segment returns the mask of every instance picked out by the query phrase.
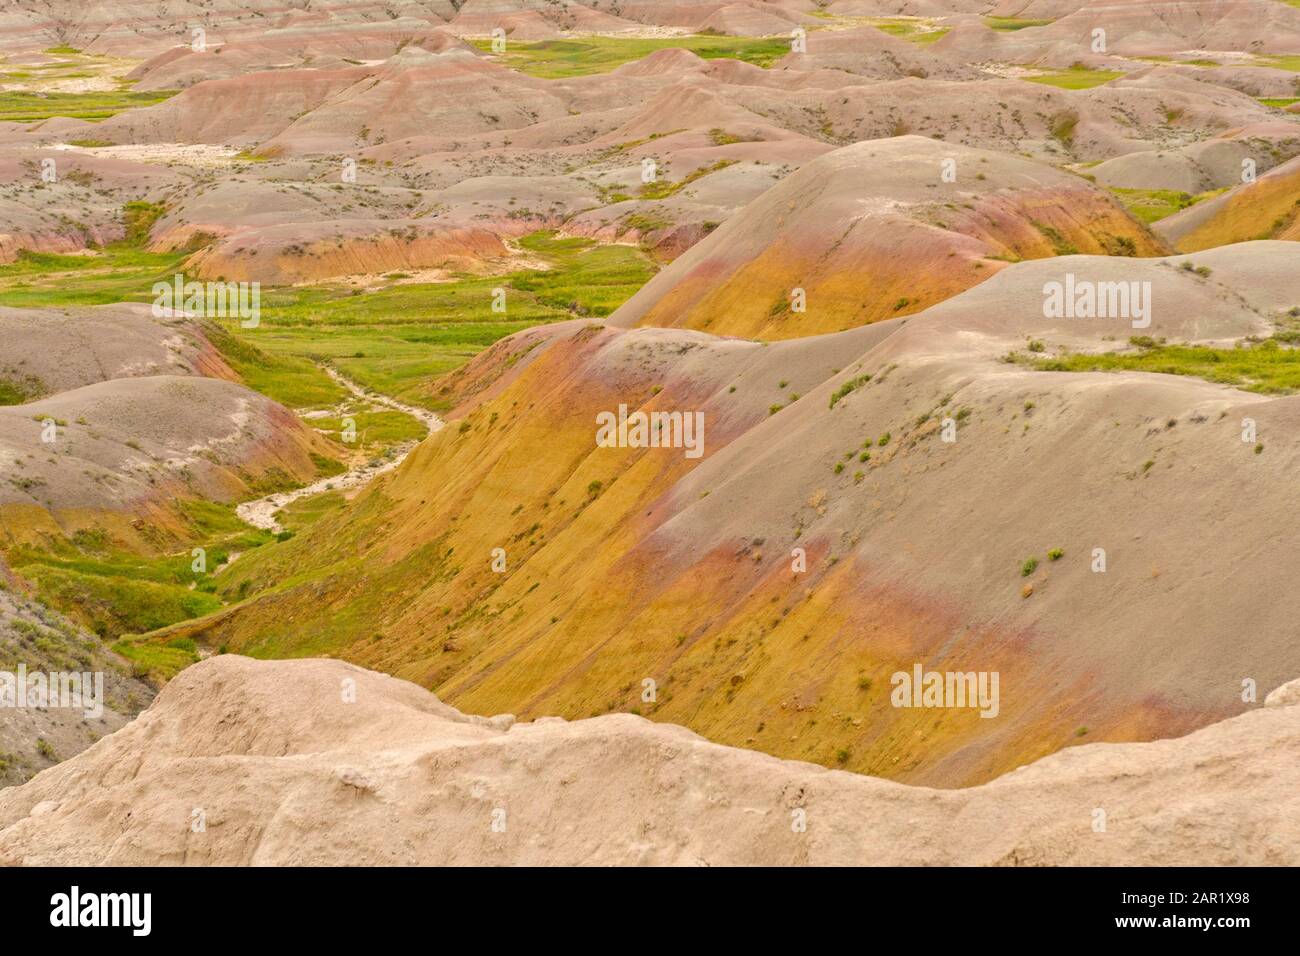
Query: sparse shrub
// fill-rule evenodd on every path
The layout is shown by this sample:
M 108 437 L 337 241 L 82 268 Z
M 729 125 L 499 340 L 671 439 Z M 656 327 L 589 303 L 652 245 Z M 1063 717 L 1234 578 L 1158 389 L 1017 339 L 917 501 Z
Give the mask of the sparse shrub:
M 829 407 L 833 409 L 838 402 L 856 389 L 870 381 L 872 376 L 869 374 L 865 374 L 842 383 L 840 387 L 831 395 L 829 402 Z

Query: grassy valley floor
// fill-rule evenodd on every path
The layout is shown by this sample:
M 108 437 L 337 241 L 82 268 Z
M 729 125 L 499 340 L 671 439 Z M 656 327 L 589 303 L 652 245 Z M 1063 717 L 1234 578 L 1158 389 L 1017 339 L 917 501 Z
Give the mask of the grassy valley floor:
M 245 330 L 237 320 L 206 320 L 205 334 L 247 386 L 295 410 L 335 443 L 340 461 L 318 461 L 321 475 L 343 472 L 346 463 L 380 462 L 424 437 L 428 428 L 415 417 L 353 395 L 326 371 L 331 367 L 364 388 L 407 404 L 439 412 L 446 404 L 429 385 L 502 337 L 534 325 L 581 316 L 606 317 L 654 275 L 655 265 L 639 248 L 539 233 L 520 239 L 519 250 L 545 269 L 518 269 L 496 276 L 461 275 L 433 283 L 395 272 L 362 286 L 340 283 L 263 289 L 259 327 Z M 40 598 L 112 643 L 144 673 L 161 680 L 198 659 L 193 643 L 172 647 L 128 638 L 220 609 L 226 603 L 217 593 L 222 570 L 244 552 L 277 544 L 345 503 L 343 493 L 329 490 L 286 507 L 278 534 L 248 526 L 235 515 L 235 505 L 200 503 L 188 507 L 190 542 L 185 550 L 143 556 L 117 547 L 105 535 L 81 534 L 44 548 L 15 548 L 4 555 L 11 566 L 36 586 Z M 134 226 L 125 241 L 77 255 L 23 253 L 16 262 L 0 267 L 0 306 L 24 308 L 97 305 L 123 301 L 150 302 L 153 282 L 172 280 L 190 254 L 147 252 L 142 237 L 159 209 L 128 210 Z M 0 382 L 0 403 L 17 404 L 27 399 L 20 383 Z M 496 290 L 504 291 L 505 312 L 491 309 Z M 355 429 L 355 439 L 345 442 L 344 427 Z

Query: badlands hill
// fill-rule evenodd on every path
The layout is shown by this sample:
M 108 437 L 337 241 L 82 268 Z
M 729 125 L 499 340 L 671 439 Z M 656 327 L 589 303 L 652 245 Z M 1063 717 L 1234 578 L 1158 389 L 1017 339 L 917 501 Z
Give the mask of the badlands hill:
M 554 39 L 564 32 L 626 32 L 665 27 L 692 32 L 710 31 L 740 35 L 788 34 L 795 25 L 815 25 L 817 21 L 807 15 L 813 4 L 746 0 L 740 3 L 729 0 L 640 0 L 619 3 L 615 13 L 601 0 L 404 0 L 399 4 L 376 0 L 314 0 L 309 4 L 286 4 L 277 0 L 181 0 L 161 5 L 151 0 L 106 0 L 89 7 L 77 0 L 11 0 L 0 14 L 0 48 L 32 49 L 66 44 L 98 53 L 132 56 L 154 55 L 190 41 L 194 28 L 202 28 L 209 46 L 246 48 L 273 36 L 277 46 L 291 48 L 292 39 L 335 37 L 325 47 L 352 56 L 365 52 L 364 40 L 386 30 L 415 36 L 443 26 L 454 34 L 486 35 L 498 27 L 514 40 Z
M 97 708 L 0 708 L 0 787 L 23 782 L 45 768 L 75 755 L 101 738 L 123 727 L 151 702 L 156 692 L 151 686 L 131 676 L 128 664 L 104 647 L 97 637 L 23 592 L 18 581 L 0 559 L 0 672 L 16 674 L 20 665 L 30 672 L 102 673 L 104 694 L 101 713 L 86 712 Z
M 577 717 L 635 708 L 725 742 L 901 779 L 950 786 L 981 781 L 1081 740 L 1132 740 L 1179 734 L 1241 711 L 1244 679 L 1267 693 L 1300 668 L 1287 623 L 1299 611 L 1284 583 L 1292 511 L 1285 500 L 1298 402 L 1177 375 L 1040 371 L 1006 356 L 1113 351 L 1139 331 L 1153 340 L 1212 344 L 1270 335 L 1300 303 L 1300 245 L 1258 242 L 1165 259 L 1074 256 L 1022 262 L 924 312 L 839 333 L 765 344 L 676 329 L 618 329 L 579 321 L 530 330 L 499 343 L 443 385 L 462 422 L 426 440 L 396 473 L 365 491 L 350 510 L 289 541 L 273 562 L 255 554 L 231 569 L 222 588 L 253 599 L 161 633 L 263 656 L 335 655 L 415 680 L 463 709 Z M 890 676 L 920 661 L 929 669 L 1000 671 L 1005 692 L 999 718 L 891 707 Z M 701 411 L 707 436 L 699 459 L 678 448 L 597 448 L 595 416 L 623 404 L 631 410 Z M 1147 304 L 1131 318 L 1044 318 L 1044 290 L 1063 282 L 1137 282 Z M 639 697 L 645 678 L 660 688 L 651 707 Z M 1259 447 L 1243 441 L 1243 419 L 1253 420 Z M 1205 529 L 1232 527 L 1207 549 Z M 495 548 L 504 549 L 504 571 L 492 571 Z
M 941 791 L 906 786 L 713 744 L 682 728 L 623 714 L 570 722 L 549 718 L 526 723 L 464 715 L 416 686 L 336 661 L 259 662 L 228 655 L 207 660 L 182 673 L 134 723 L 22 787 L 0 792 L 0 862 L 24 865 L 507 865 L 1297 865 L 1300 694 L 1292 681 L 1259 708 L 1180 739 L 1143 744 L 1086 746 L 1047 758 L 971 790 Z
M 609 320 L 612 326 L 685 326 L 724 335 L 779 339 L 836 331 L 918 311 L 986 280 L 1009 262 L 1074 252 L 1148 257 L 1165 251 L 1163 244 L 1130 217 L 1111 195 L 1078 176 L 995 151 L 976 150 L 915 135 L 855 144 L 817 158 L 755 200 L 649 282 Z M 791 306 L 796 288 L 804 291 L 804 311 Z
M 1019 62 L 1068 67 L 1082 59 L 1116 56 L 1136 57 L 1223 51 L 1243 51 L 1286 54 L 1300 49 L 1300 10 L 1275 0 L 1198 0 L 1192 3 L 1152 3 L 1148 0 L 1068 0 L 1059 4 L 1029 4 L 1014 13 L 1002 12 L 1022 5 L 1016 2 L 999 4 L 998 15 L 1025 18 L 1053 18 L 1053 22 L 1010 31 L 996 31 L 979 22 L 965 22 L 935 44 L 935 53 L 977 61 Z M 1097 29 L 1104 30 L 1105 48 L 1093 50 Z
M 1125 60 L 1110 82 L 1074 89 L 976 69 L 876 30 L 826 28 L 809 33 L 809 52 L 785 54 L 764 67 L 728 57 L 706 58 L 684 49 L 658 49 L 604 72 L 588 73 L 582 55 L 559 48 L 560 64 L 573 57 L 573 75 L 536 75 L 513 58 L 545 67 L 551 50 L 490 54 L 440 27 L 411 34 L 397 21 L 357 22 L 325 18 L 201 52 L 178 46 L 131 72 L 138 89 L 183 88 L 161 102 L 99 120 L 57 117 L 30 124 L 0 124 L 0 209 L 13 224 L 0 235 L 0 260 L 14 260 L 22 250 L 68 253 L 122 237 L 124 203 L 146 201 L 167 207 L 151 234 L 154 251 L 206 245 L 187 266 L 201 276 L 288 283 L 420 269 L 496 270 L 516 238 L 538 228 L 643 245 L 661 261 L 674 259 L 790 173 L 837 146 L 914 134 L 959 148 L 997 150 L 1009 164 L 1027 157 L 1050 165 L 1097 164 L 1100 185 L 1194 191 L 1225 186 L 1243 158 L 1253 158 L 1261 173 L 1295 155 L 1297 118 L 1256 98 L 1294 95 L 1294 73 L 1261 65 L 1211 69 Z M 45 184 L 39 176 L 50 160 L 61 170 L 57 183 Z M 646 160 L 658 164 L 655 183 L 641 182 Z
M 753 62 L 662 47 L 597 73 L 580 42 L 538 49 L 513 38 L 506 54 L 493 54 L 463 39 L 444 20 L 370 18 L 365 4 L 323 16 L 286 15 L 265 32 L 198 52 L 185 45 L 169 49 L 126 74 L 110 72 L 85 83 L 131 82 L 166 99 L 100 120 L 57 116 L 37 123 L 0 123 L 0 211 L 11 225 L 0 234 L 0 261 L 15 261 L 23 251 L 69 253 L 119 240 L 129 228 L 122 205 L 144 202 L 164 207 L 149 236 L 153 252 L 194 249 L 186 269 L 198 276 L 285 284 L 420 270 L 508 271 L 512 242 L 540 228 L 641 246 L 662 262 L 676 258 L 794 171 L 837 147 L 911 134 L 945 147 L 996 150 L 1008 168 L 1029 159 L 1094 175 L 1101 186 L 1198 191 L 1227 185 L 1245 157 L 1262 173 L 1296 155 L 1297 117 L 1257 98 L 1293 96 L 1295 73 L 1265 65 L 1210 68 L 1125 59 L 1103 85 L 1031 82 L 1002 68 L 986 70 L 874 29 L 835 23 L 809 32 L 809 51 Z M 914 170 L 869 171 L 914 196 L 928 159 Z M 648 39 L 590 38 L 596 55 Z M 513 8 L 465 5 L 458 15 L 503 15 Z M 784 51 L 786 37 L 753 41 L 769 53 Z M 1099 251 L 1094 242 L 1067 240 L 1051 248 Z M 689 3 L 682 10 L 707 18 L 718 8 Z M 105 71 L 105 61 L 86 56 L 75 65 Z M 60 178 L 45 184 L 40 174 L 53 161 Z M 647 160 L 657 164 L 654 183 L 641 181 Z M 681 17 L 655 7 L 676 31 Z M 554 77 L 544 69 L 553 62 L 569 68 Z M 623 7 L 621 16 L 655 16 Z M 546 15 L 552 4 L 521 12 Z
M 0 380 L 20 389 L 24 398 L 37 398 L 112 379 L 162 375 L 200 375 L 237 381 L 237 376 L 207 337 L 196 320 L 181 317 L 154 318 L 148 304 L 122 303 L 84 308 L 36 309 L 0 308 Z
M 0 14 L 0 297 L 0 336 L 0 544 L 17 585 L 0 611 L 15 649 L 104 658 L 29 601 L 27 585 L 161 679 L 205 656 L 337 657 L 412 681 L 419 689 L 327 663 L 258 666 L 228 657 L 182 675 L 156 714 L 15 801 L 0 853 L 37 862 L 41 844 L 179 860 L 331 860 L 367 840 L 395 860 L 477 860 L 494 851 L 446 799 L 452 846 L 407 833 L 419 812 L 380 824 L 374 794 L 427 769 L 429 740 L 465 743 L 474 769 L 503 780 L 518 741 L 540 741 L 567 788 L 590 740 L 613 741 L 610 776 L 660 766 L 667 740 L 727 766 L 700 780 L 817 780 L 850 798 L 916 808 L 945 862 L 1292 858 L 1250 827 L 1274 827 L 1273 776 L 1244 810 L 1205 762 L 1253 773 L 1291 738 L 1271 734 L 1260 700 L 1300 674 L 1293 563 L 1299 324 L 1297 8 L 1274 0 L 832 0 L 411 0 L 10 2 Z M 675 838 L 643 851 L 648 860 L 836 860 L 876 838 L 752 850 L 695 832 L 650 792 L 633 791 L 636 811 L 607 817 L 574 857 L 599 863 L 637 857 L 623 830 L 670 820 Z M 126 305 L 46 307 L 145 296 L 156 274 L 264 283 L 268 322 L 247 334 Z M 997 711 L 893 707 L 891 682 L 914 668 L 1000 675 Z M 703 422 L 697 446 L 609 447 L 596 441 L 597 419 L 622 407 Z M 1109 848 L 1068 829 L 1093 788 L 1116 796 L 1143 825 Z M 105 727 L 29 723 L 10 747 L 23 774 L 41 766 L 38 736 L 66 757 Z M 1153 808 L 1188 795 L 1245 815 L 1241 830 L 1198 830 Z M 354 674 L 376 705 L 352 728 L 310 690 Z M 324 848 L 300 840 L 302 813 L 362 804 L 355 828 Z M 186 843 L 194 800 L 234 801 L 223 844 Z M 986 789 L 919 792 L 755 756 L 754 751 L 921 785 Z M 147 807 L 129 838 L 102 813 L 104 787 Z M 502 860 L 563 859 L 564 833 L 501 848 Z M 422 689 L 467 712 L 574 719 L 519 727 L 458 716 Z M 361 449 L 332 441 L 352 411 L 364 416 Z M 208 757 L 212 792 L 171 785 Z M 1038 772 L 1057 782 L 1004 798 L 996 788 Z M 780 798 L 734 828 L 781 827 Z M 1087 317 L 1044 309 L 1068 288 Z M 390 729 L 402 760 L 366 756 Z M 609 786 L 598 780 L 579 808 L 606 807 Z M 195 573 L 188 554 L 202 540 L 214 561 Z M 396 800 L 429 801 L 423 778 Z M 1134 751 L 1115 744 L 1191 735 Z M 854 840 L 872 818 L 845 813 Z M 745 752 L 703 744 L 673 723 Z M 489 311 L 501 286 L 510 314 Z
M 0 485 L 0 523 L 8 546 L 55 542 L 79 532 L 105 533 L 120 546 L 149 552 L 186 538 L 185 503 L 203 500 L 227 502 L 254 496 L 259 489 L 308 482 L 338 453 L 322 437 L 283 406 L 246 387 L 212 343 L 200 322 L 189 318 L 154 318 L 148 304 L 120 304 L 86 308 L 0 309 L 0 379 L 7 403 L 0 406 L 0 457 L 6 474 Z
M 1300 159 L 1293 159 L 1261 176 L 1253 183 L 1243 183 L 1229 191 L 1167 218 L 1158 224 L 1157 231 L 1179 250 L 1193 252 L 1228 243 L 1253 239 L 1300 240 Z

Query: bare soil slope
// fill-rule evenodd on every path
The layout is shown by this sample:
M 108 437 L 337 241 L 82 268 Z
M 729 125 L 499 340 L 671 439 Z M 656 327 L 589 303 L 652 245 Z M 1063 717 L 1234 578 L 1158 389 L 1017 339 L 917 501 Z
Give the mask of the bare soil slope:
M 980 781 L 1083 739 L 1138 740 L 1186 732 L 1240 710 L 1243 678 L 1268 691 L 1300 669 L 1287 621 L 1300 612 L 1284 582 L 1292 522 L 1286 498 L 1300 399 L 1268 397 L 1188 377 L 1139 373 L 1049 373 L 1003 361 L 1014 350 L 1111 349 L 1137 332 L 1128 318 L 1044 319 L 1044 291 L 1050 282 L 1150 282 L 1149 337 L 1217 344 L 1270 333 L 1300 301 L 1296 243 L 1252 243 L 1169 260 L 1074 256 L 1023 262 L 921 314 L 837 333 L 763 345 L 672 328 L 620 330 L 574 321 L 505 339 L 443 385 L 464 421 L 429 438 L 394 475 L 364 492 L 351 512 L 287 541 L 273 565 L 254 554 L 229 570 L 223 587 L 258 597 L 166 632 L 265 656 L 336 654 L 419 681 L 463 708 L 584 716 L 635 707 L 731 743 L 908 780 L 949 786 Z M 998 718 L 890 707 L 889 677 L 922 661 L 927 668 L 1001 672 L 1005 697 Z M 644 411 L 699 410 L 707 426 L 702 459 L 675 448 L 596 447 L 596 415 L 623 405 Z M 651 708 L 638 698 L 646 677 L 663 689 Z M 1241 439 L 1244 418 L 1256 422 L 1259 449 Z M 492 572 L 493 548 L 505 549 L 505 572 Z M 942 440 L 945 418 L 955 423 L 956 441 Z M 1106 552 L 1105 572 L 1093 571 L 1097 547 Z
M 0 670 L 15 675 L 20 664 L 30 673 L 102 673 L 104 695 L 102 713 L 88 715 L 86 707 L 0 707 L 0 787 L 23 782 L 43 769 L 75 755 L 101 738 L 123 727 L 151 702 L 156 692 L 149 685 L 130 676 L 129 664 L 106 649 L 97 637 L 25 594 L 0 560 Z
M 611 326 L 683 326 L 725 335 L 783 339 L 831 332 L 918 311 L 986 280 L 1009 262 L 1071 252 L 1150 256 L 1164 251 L 1162 244 L 1132 219 L 1111 196 L 1081 178 L 1006 154 L 971 149 L 915 135 L 851 145 L 816 159 L 769 190 L 649 282 L 611 318 Z M 791 302 L 797 288 L 803 291 L 807 311 L 797 311 Z
M 207 660 L 179 675 L 138 720 L 67 763 L 0 795 L 0 860 L 21 865 L 738 865 L 1139 865 L 1297 865 L 1300 840 L 1300 697 L 1293 682 L 1257 710 L 1177 740 L 1146 744 L 1086 746 L 1046 759 L 979 787 L 952 792 L 915 788 L 712 744 L 682 728 L 623 714 L 574 722 L 465 716 L 414 685 L 335 661 L 258 662 L 228 655 Z

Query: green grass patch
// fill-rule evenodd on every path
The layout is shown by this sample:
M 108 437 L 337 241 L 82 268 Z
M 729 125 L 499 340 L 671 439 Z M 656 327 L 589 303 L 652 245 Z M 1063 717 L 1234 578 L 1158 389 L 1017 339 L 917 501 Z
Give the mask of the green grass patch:
M 523 43 L 509 43 L 501 59 L 507 66 L 529 75 L 548 79 L 578 76 L 608 72 L 623 64 L 641 59 L 661 49 L 674 48 L 687 49 L 704 59 L 733 58 L 765 68 L 792 51 L 790 37 L 762 38 L 702 35 L 656 38 L 602 37 L 597 36 Z M 491 39 L 470 40 L 480 50 L 491 52 Z
M 1300 101 L 1300 97 L 1290 97 L 1286 98 L 1260 98 L 1258 101 L 1264 105 L 1276 108 L 1284 109 Z
M 1137 371 L 1190 376 L 1263 394 L 1286 394 L 1300 389 L 1300 349 L 1287 348 L 1272 338 L 1231 348 L 1157 344 L 1132 351 L 1091 354 L 1076 353 L 1048 358 L 1015 354 L 1015 360 L 1042 371 Z
M 158 684 L 165 683 L 182 670 L 200 659 L 196 651 L 190 648 L 190 644 L 182 643 L 177 646 L 147 642 L 121 640 L 112 645 L 112 650 L 132 663 L 134 673 Z
M 226 323 L 212 321 L 204 323 L 205 335 L 250 388 L 292 408 L 316 408 L 337 404 L 349 394 L 313 362 L 300 356 L 277 354 L 252 343 L 262 341 L 255 337 L 255 330 L 248 330 L 243 336 L 236 320 Z
M 905 17 L 872 18 L 868 21 L 872 27 L 883 32 L 920 45 L 929 45 L 936 42 L 949 32 L 949 28 L 937 28 L 927 21 Z
M 16 262 L 0 266 L 0 305 L 27 308 L 96 305 L 125 301 L 152 301 L 152 287 L 155 281 L 170 281 L 186 257 L 187 253 L 151 253 L 125 242 L 94 250 L 95 254 L 61 255 L 20 251 Z
M 720 160 L 715 163 L 698 168 L 679 181 L 673 182 L 666 180 L 661 180 L 643 185 L 640 190 L 641 198 L 655 200 L 668 198 L 697 180 L 735 164 L 736 160 Z
M 1017 31 L 1022 29 L 1049 25 L 1055 21 L 1051 19 L 1026 19 L 1007 17 L 985 16 L 982 22 L 991 29 L 1002 31 Z
M 200 501 L 188 501 L 180 504 L 191 542 L 175 552 L 147 556 L 123 548 L 100 530 L 83 530 L 66 539 L 58 539 L 41 548 L 27 546 L 10 549 L 5 555 L 8 565 L 34 585 L 41 599 L 111 641 L 126 634 L 142 633 L 208 613 L 224 605 L 216 594 L 219 578 L 214 574 L 233 554 L 245 554 L 274 541 L 271 533 L 249 527 L 236 516 L 234 506 Z M 195 547 L 203 549 L 202 562 L 196 571 Z
M 365 387 L 415 405 L 438 410 L 442 405 L 427 389 L 432 380 L 458 367 L 502 337 L 532 326 L 579 316 L 606 317 L 650 279 L 656 268 L 642 252 L 629 246 L 597 244 L 584 238 L 558 238 L 546 232 L 522 237 L 520 247 L 551 265 L 548 270 L 523 270 L 499 277 L 465 277 L 455 282 L 394 284 L 363 293 L 346 286 L 328 285 L 263 290 L 260 326 L 246 331 L 234 321 L 220 323 L 225 335 L 217 346 L 252 387 L 296 408 L 334 404 L 342 394 L 314 363 L 326 362 Z M 493 292 L 498 288 L 506 290 L 506 313 L 492 312 Z M 242 343 L 254 351 L 245 356 L 238 348 Z M 329 395 L 312 393 L 323 388 Z
M 22 574 L 35 585 L 42 600 L 56 608 L 67 609 L 103 638 L 111 640 L 129 633 L 141 633 L 208 613 L 223 606 L 220 599 L 204 591 L 117 576 L 91 575 L 44 565 L 26 567 Z
M 1052 118 L 1051 125 L 1051 135 L 1066 146 L 1072 145 L 1078 121 L 1078 114 L 1072 111 L 1065 111 Z
M 67 117 L 95 122 L 108 118 L 129 109 L 152 106 L 177 94 L 177 90 L 140 92 L 127 90 L 101 91 L 80 93 L 11 91 L 0 91 L 0 122 L 33 123 L 56 117 Z
M 1055 86 L 1064 89 L 1079 90 L 1093 88 L 1107 83 L 1124 75 L 1122 71 L 1095 70 L 1083 67 L 1072 67 L 1066 70 L 1054 71 L 1030 77 L 1023 77 L 1026 81 Z
M 872 376 L 869 374 L 865 374 L 846 381 L 830 396 L 829 403 L 829 408 L 833 409 L 838 402 L 857 389 L 871 380 Z
M 1221 194 L 1224 189 L 1209 191 L 1196 195 L 1174 190 L 1154 190 L 1111 187 L 1110 190 L 1133 216 L 1142 222 L 1148 224 L 1158 221 L 1208 198 Z
M 46 388 L 43 382 L 37 377 L 25 375 L 7 376 L 0 370 L 0 406 L 16 405 L 39 398 L 45 394 Z
M 1300 72 L 1300 54 L 1287 54 L 1283 55 L 1266 55 L 1258 57 L 1258 64 L 1267 67 L 1295 72 Z
M 348 416 L 355 426 L 357 445 L 364 449 L 388 446 L 423 439 L 427 433 L 426 427 L 418 420 L 402 412 L 394 410 L 359 412 Z M 343 417 L 310 420 L 311 426 L 322 431 L 336 441 L 341 441 L 341 432 L 344 426 Z
M 329 491 L 321 494 L 299 499 L 281 509 L 276 516 L 279 523 L 285 528 L 296 533 L 310 526 L 320 519 L 340 511 L 347 504 L 343 493 L 336 491 Z
M 540 304 L 582 316 L 607 317 L 645 284 L 655 274 L 656 268 L 639 250 L 623 245 L 599 245 L 581 238 L 559 238 L 550 233 L 535 233 L 520 240 L 521 247 L 545 259 L 552 266 L 549 270 L 514 273 L 509 279 L 510 286 L 533 296 Z M 722 163 L 706 167 L 687 177 L 683 184 L 693 181 L 730 163 Z

